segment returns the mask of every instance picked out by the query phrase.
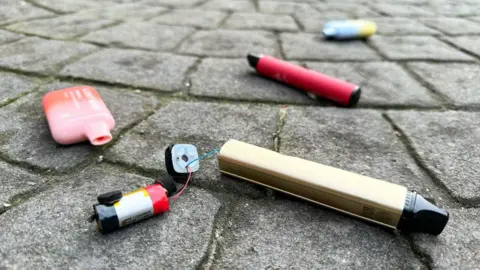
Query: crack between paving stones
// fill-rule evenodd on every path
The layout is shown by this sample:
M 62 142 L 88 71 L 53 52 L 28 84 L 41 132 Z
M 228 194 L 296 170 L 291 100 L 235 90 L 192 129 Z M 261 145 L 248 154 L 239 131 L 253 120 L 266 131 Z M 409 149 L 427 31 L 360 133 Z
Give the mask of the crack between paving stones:
M 35 7 L 43 9 L 49 11 L 58 15 L 61 15 L 68 14 L 62 11 L 52 8 L 45 5 L 40 4 L 33 0 L 23 0 L 23 1 L 28 3 Z
M 287 109 L 286 107 L 282 107 L 278 109 L 277 118 L 276 129 L 273 140 L 274 144 L 274 151 L 279 152 L 280 152 L 281 142 L 281 134 L 285 125 L 287 116 Z
M 171 52 L 178 55 L 181 55 L 180 52 L 179 52 L 183 44 L 185 43 L 197 33 L 197 29 L 195 28 L 191 33 L 187 35 L 178 42 L 176 46 L 171 49 Z
M 430 255 L 426 253 L 421 251 L 417 245 L 415 244 L 414 240 L 410 234 L 409 236 L 405 236 L 406 241 L 408 241 L 409 245 L 415 256 L 426 268 L 430 270 L 433 269 L 432 265 L 433 261 Z
M 441 92 L 436 90 L 435 86 L 430 83 L 424 79 L 419 75 L 409 68 L 406 64 L 407 63 L 398 63 L 407 73 L 413 79 L 418 82 L 426 88 L 433 96 L 435 98 L 446 108 L 450 109 L 453 108 L 454 101 L 448 97 L 448 96 Z
M 195 61 L 186 71 L 184 74 L 184 79 L 185 77 L 183 84 L 187 87 L 186 92 L 187 98 L 189 94 L 190 96 L 190 92 L 193 85 L 193 82 L 191 77 L 198 69 L 200 65 L 204 59 L 204 57 L 200 57 L 195 60 Z
M 276 37 L 276 42 L 278 47 L 277 50 L 280 57 L 280 58 L 285 60 L 287 59 L 285 54 L 283 46 L 283 42 L 280 36 L 280 32 L 276 31 L 274 31 L 275 39 Z M 289 58 L 288 60 L 290 60 Z
M 296 14 L 288 14 L 288 16 L 290 16 L 294 21 L 297 25 L 298 26 L 298 30 L 296 31 L 301 32 L 305 32 L 305 27 L 301 22 L 295 15 Z
M 477 60 L 479 60 L 480 58 L 477 54 L 461 47 L 450 41 L 446 39 L 442 36 L 437 36 L 436 38 L 442 42 L 464 53 L 465 54 L 470 56 Z
M 394 120 L 386 113 L 382 113 L 382 117 L 388 122 L 393 130 L 399 134 L 398 138 L 402 143 L 405 147 L 409 155 L 414 161 L 417 166 L 425 173 L 432 185 L 438 188 L 441 195 L 445 198 L 449 200 L 455 207 L 459 207 L 464 204 L 458 200 L 445 185 L 428 167 L 416 150 L 413 143 L 403 130 L 399 126 L 395 124 Z M 433 203 L 437 203 L 434 199 Z
M 21 98 L 37 91 L 43 86 L 54 81 L 54 78 L 52 77 L 47 77 L 43 79 L 37 77 L 34 79 L 38 79 L 39 80 L 32 88 L 27 91 L 21 93 L 15 97 L 10 99 L 7 99 L 4 103 L 0 103 L 0 108 L 4 107 L 12 103 L 13 103 Z M 12 73 L 18 75 L 20 74 Z M 25 75 L 20 75 L 23 76 Z M 27 77 L 30 78 L 32 77 Z
M 228 219 L 231 215 L 233 205 L 235 204 L 230 200 L 221 205 L 219 210 L 216 214 L 214 218 L 213 226 L 207 250 L 199 264 L 195 269 L 207 270 L 212 269 L 215 263 L 219 258 L 219 254 L 220 246 L 219 239 L 222 238 L 223 234 L 225 230 Z
M 226 15 L 221 21 L 217 23 L 217 29 L 223 28 L 225 25 L 228 19 L 232 16 L 234 12 L 232 10 L 228 10 L 226 13 Z M 221 11 L 224 12 L 226 11 Z

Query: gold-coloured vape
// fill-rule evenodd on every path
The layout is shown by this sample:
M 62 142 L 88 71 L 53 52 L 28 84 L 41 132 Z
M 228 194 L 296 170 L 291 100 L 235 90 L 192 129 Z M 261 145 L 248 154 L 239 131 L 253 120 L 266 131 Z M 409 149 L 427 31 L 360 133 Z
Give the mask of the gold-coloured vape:
M 218 157 L 220 172 L 274 189 L 354 216 L 404 232 L 422 232 L 437 235 L 441 233 L 448 221 L 449 216 L 448 212 L 430 203 L 414 192 L 408 191 L 406 187 L 335 168 L 295 157 L 287 156 L 273 151 L 249 144 L 234 140 L 230 140 L 222 146 Z

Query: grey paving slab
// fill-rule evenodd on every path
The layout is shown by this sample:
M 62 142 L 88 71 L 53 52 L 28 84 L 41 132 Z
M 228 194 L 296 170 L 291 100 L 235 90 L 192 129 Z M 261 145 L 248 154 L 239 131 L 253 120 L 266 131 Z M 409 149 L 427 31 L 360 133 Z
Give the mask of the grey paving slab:
M 208 10 L 212 10 L 233 11 L 255 11 L 255 8 L 254 3 L 248 0 L 233 0 L 229 1 L 217 0 L 211 0 L 199 7 L 199 9 Z
M 21 169 L 15 167 L 9 164 L 4 162 L 0 162 L 0 171 L 2 172 L 0 175 L 0 211 L 7 209 L 12 203 L 12 198 L 17 195 L 33 190 L 34 188 L 47 181 L 48 179 L 42 176 L 36 175 L 28 171 Z
M 421 252 L 428 255 L 431 259 L 431 267 L 435 269 L 477 269 L 480 258 L 480 213 L 479 209 L 449 209 L 450 216 L 450 220 L 442 234 L 436 237 L 427 235 L 415 235 L 413 238 L 415 247 Z
M 41 5 L 60 12 L 77 12 L 83 10 L 95 8 L 99 8 L 113 5 L 115 2 L 106 0 L 99 1 L 95 0 L 84 0 L 80 1 L 76 0 L 64 0 L 60 1 L 56 0 L 35 0 L 35 2 Z
M 374 50 L 370 48 L 362 41 L 342 42 L 334 42 L 323 39 L 323 37 L 315 34 L 295 33 L 284 33 L 280 35 L 284 52 L 287 59 L 302 60 L 379 60 L 380 58 Z
M 390 60 L 457 60 L 464 61 L 473 60 L 473 58 L 439 40 L 431 36 L 403 36 L 399 37 L 383 36 L 375 36 L 370 39 L 372 44 L 376 47 Z
M 480 71 L 480 66 L 473 64 L 461 64 L 457 63 L 447 64 L 423 63 L 409 63 L 408 67 L 431 85 L 438 91 L 445 95 L 456 104 L 461 105 L 480 104 L 480 92 L 478 88 L 479 80 L 478 75 Z M 448 77 L 444 75 L 448 73 Z
M 395 36 L 404 35 L 436 35 L 440 34 L 440 32 L 426 26 L 419 22 L 415 19 L 408 18 L 392 17 L 373 17 L 371 18 L 366 18 L 375 22 L 377 26 L 377 33 L 380 35 L 391 35 Z
M 480 36 L 479 36 L 467 35 L 469 36 L 448 37 L 444 37 L 442 38 L 461 48 L 470 52 L 471 53 L 476 55 L 480 57 Z
M 152 18 L 170 10 L 166 7 L 158 6 L 148 5 L 141 2 L 137 3 L 127 3 L 110 6 L 105 6 L 107 7 L 89 9 L 81 13 L 88 14 L 93 14 L 100 18 L 128 21 L 133 20 L 144 20 Z
M 108 49 L 104 49 L 65 67 L 60 73 L 63 75 L 79 78 L 90 79 L 112 83 L 119 83 L 137 87 L 143 87 L 161 90 L 162 91 L 174 91 L 184 89 L 184 73 L 195 63 L 195 58 L 164 53 L 157 53 L 134 50 Z
M 50 17 L 55 15 L 55 14 L 47 10 L 36 7 L 25 1 L 21 0 L 17 1 L 18 0 L 3 0 L 2 3 L 2 7 L 0 10 L 0 24 L 5 24 L 28 19 L 43 17 Z
M 48 40 L 34 37 L 30 37 L 0 47 L 0 66 L 12 69 L 47 74 L 51 74 L 69 61 L 73 59 L 92 52 L 98 49 L 93 45 L 62 41 Z
M 263 13 L 274 14 L 293 14 L 298 10 L 312 9 L 311 8 L 307 3 L 299 3 L 295 1 L 286 2 L 280 1 L 266 1 L 260 0 L 259 2 L 258 0 L 259 11 Z
M 308 7 L 303 7 L 297 8 L 293 14 L 295 18 L 302 26 L 306 32 L 310 32 L 317 33 L 317 35 L 322 36 L 322 31 L 325 23 L 331 20 L 342 20 L 349 19 L 353 18 L 349 15 L 347 13 L 333 10 L 325 13 L 321 13 L 314 9 L 307 6 Z
M 103 29 L 93 32 L 83 37 L 82 40 L 105 45 L 114 46 L 135 48 L 164 51 L 168 51 L 173 49 L 185 38 L 194 32 L 194 28 L 179 26 L 164 26 L 149 22 L 128 22 L 126 23 Z
M 196 6 L 206 1 L 204 0 L 143 0 L 142 3 L 148 5 L 158 5 L 176 8 L 186 8 Z
M 214 269 L 258 269 L 366 269 L 384 269 L 394 267 L 400 269 L 423 269 L 422 265 L 416 258 L 407 241 L 403 238 L 361 221 L 324 209 L 319 206 L 309 205 L 296 201 L 285 199 L 270 201 L 262 200 L 241 202 L 233 209 L 231 217 L 227 222 L 229 230 L 221 237 L 218 263 Z
M 367 6 L 361 3 L 332 3 L 324 4 L 326 3 L 318 3 L 311 5 L 322 13 L 327 13 L 332 11 L 338 11 L 343 12 L 351 16 L 357 17 L 378 16 L 379 14 L 371 9 Z
M 473 22 L 469 20 L 461 18 L 435 17 L 437 18 L 430 18 L 420 19 L 420 21 L 424 23 L 428 26 L 438 30 L 446 34 L 451 35 L 472 34 L 476 34 L 480 33 L 480 23 Z
M 382 3 L 384 2 L 373 5 L 371 5 L 372 9 L 373 9 L 382 14 L 395 17 L 397 16 L 404 17 L 414 17 L 412 18 L 418 17 L 431 16 L 435 15 L 432 12 L 425 8 L 412 5 L 405 5 L 394 3 Z
M 64 183 L 58 185 L 0 216 L 1 239 L 0 252 L 2 259 L 0 266 L 8 268 L 62 268 L 66 265 L 78 269 L 102 269 L 106 267 L 119 269 L 162 268 L 193 268 L 199 264 L 207 250 L 213 228 L 214 218 L 221 205 L 217 199 L 207 192 L 191 187 L 177 200 L 171 204 L 169 212 L 129 226 L 107 235 L 102 235 L 93 224 L 88 223 L 86 219 L 90 215 L 98 194 L 119 189 L 126 192 L 151 183 L 154 179 L 102 169 L 92 169 L 62 180 Z
M 419 112 L 407 111 L 405 112 L 390 112 L 388 113 L 396 124 L 400 127 L 412 142 L 413 146 L 428 168 L 450 192 L 454 197 L 463 202 L 469 204 L 480 204 L 480 185 L 475 177 L 478 173 L 479 161 L 477 155 L 479 148 L 479 113 L 455 112 Z
M 184 143 L 195 144 L 201 153 L 205 153 L 220 147 L 229 139 L 235 139 L 272 149 L 276 123 L 277 107 L 254 105 L 222 104 L 198 102 L 171 102 L 145 121 L 123 136 L 115 146 L 110 149 L 105 157 L 112 162 L 120 162 L 127 165 L 154 171 L 164 171 L 164 151 L 171 143 Z M 203 160 L 200 165 L 202 169 L 195 174 L 194 183 L 203 186 L 207 186 L 213 189 L 226 190 L 254 195 L 259 192 L 257 187 L 242 181 L 234 181 L 220 175 L 216 158 Z
M 480 7 L 478 2 L 472 3 L 466 3 L 451 1 L 453 2 L 445 2 L 436 4 L 432 4 L 424 8 L 428 9 L 437 15 L 446 16 L 459 16 L 478 15 L 478 8 Z
M 381 112 L 370 110 L 349 110 L 333 108 L 302 108 L 292 107 L 287 111 L 286 122 L 280 137 L 280 152 L 289 155 L 295 156 L 330 166 L 361 174 L 367 176 L 406 186 L 409 190 L 415 190 L 424 196 L 439 202 L 446 199 L 437 194 L 437 190 L 431 185 L 423 172 L 409 155 L 401 141 L 397 137 L 389 123 L 381 117 Z
M 266 78 L 259 75 L 250 67 L 246 59 L 216 59 L 208 58 L 203 60 L 196 71 L 191 77 L 192 87 L 191 85 L 190 93 L 196 96 L 201 96 L 217 98 L 223 98 L 239 100 L 260 101 L 267 101 L 293 103 L 314 104 L 315 101 L 309 97 L 303 92 Z
M 362 89 L 361 97 L 359 104 L 368 104 L 398 106 L 439 106 L 438 102 L 428 90 L 410 76 L 402 67 L 395 63 L 391 62 L 348 63 L 321 63 L 309 62 L 306 66 L 333 77 L 337 78 L 359 85 Z
M 217 27 L 220 22 L 227 16 L 227 13 L 220 11 L 186 10 L 174 10 L 166 14 L 160 16 L 152 20 L 152 22 L 168 25 L 173 25 L 188 26 L 204 28 L 213 28 Z
M 225 28 L 244 29 L 262 29 L 274 31 L 294 31 L 298 30 L 298 27 L 294 20 L 291 16 L 287 15 L 273 15 L 267 14 L 251 13 L 240 12 L 232 14 L 225 23 Z
M 83 143 L 69 146 L 61 146 L 55 143 L 51 136 L 41 103 L 43 95 L 48 91 L 74 86 L 72 83 L 54 83 L 42 87 L 40 91 L 28 95 L 5 107 L 0 112 L 0 153 L 7 158 L 15 162 L 24 162 L 45 170 L 68 171 L 89 160 L 94 154 L 98 154 L 100 151 L 87 143 Z M 116 121 L 116 126 L 112 133 L 114 137 L 118 135 L 120 131 L 145 117 L 153 111 L 157 100 L 142 95 L 114 89 L 109 89 L 102 87 L 96 87 Z
M 11 32 L 3 30 L 0 30 L 0 45 L 3 44 L 16 41 L 20 39 L 24 38 L 24 35 Z
M 232 57 L 245 57 L 250 52 L 261 52 L 265 54 L 277 54 L 277 48 L 278 46 L 274 34 L 264 31 L 257 30 L 255 31 L 229 30 L 218 30 L 204 31 L 198 31 L 183 43 L 179 50 L 179 53 L 203 56 Z
M 8 29 L 24 33 L 57 39 L 69 39 L 86 34 L 91 31 L 113 24 L 114 20 L 105 19 L 101 19 L 94 15 L 89 13 L 87 14 L 79 13 L 81 14 L 72 14 L 51 18 L 34 20 L 17 23 L 6 28 Z
M 0 72 L 0 105 L 7 103 L 23 94 L 27 93 L 33 90 L 40 83 L 40 79 L 32 78 L 8 72 Z

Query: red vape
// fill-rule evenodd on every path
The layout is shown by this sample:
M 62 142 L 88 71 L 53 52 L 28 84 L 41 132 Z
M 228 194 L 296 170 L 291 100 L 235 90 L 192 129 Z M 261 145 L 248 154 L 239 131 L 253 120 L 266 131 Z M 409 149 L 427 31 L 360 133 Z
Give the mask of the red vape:
M 334 78 L 330 77 L 324 74 L 295 65 L 275 58 L 270 56 L 262 55 L 257 56 L 252 54 L 248 54 L 247 58 L 250 65 L 259 73 L 265 76 L 314 94 L 333 101 L 344 106 L 352 106 L 356 104 L 360 98 L 361 93 L 361 89 L 359 86 Z

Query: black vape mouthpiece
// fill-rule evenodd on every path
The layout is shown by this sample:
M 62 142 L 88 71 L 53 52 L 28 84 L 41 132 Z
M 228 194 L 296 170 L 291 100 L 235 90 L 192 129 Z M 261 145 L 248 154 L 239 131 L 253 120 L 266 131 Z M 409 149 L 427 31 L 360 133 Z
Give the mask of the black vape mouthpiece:
M 247 59 L 248 61 L 250 66 L 254 68 L 256 68 L 257 65 L 261 57 L 262 56 L 258 56 L 250 53 L 247 55 Z
M 449 214 L 447 211 L 436 206 L 426 200 L 420 195 L 414 192 L 408 192 L 403 212 L 397 227 L 398 230 L 405 232 L 418 232 L 439 235 L 445 227 L 449 219 Z

